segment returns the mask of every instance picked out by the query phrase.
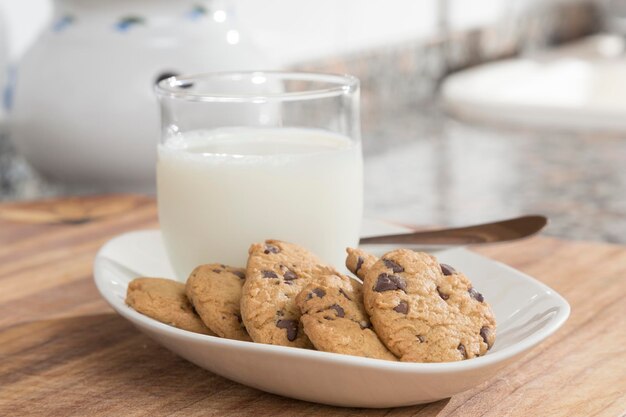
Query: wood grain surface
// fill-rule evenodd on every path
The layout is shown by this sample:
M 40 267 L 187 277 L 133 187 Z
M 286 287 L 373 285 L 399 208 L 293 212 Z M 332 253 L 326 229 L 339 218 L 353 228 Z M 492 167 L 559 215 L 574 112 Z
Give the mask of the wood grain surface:
M 98 248 L 112 236 L 126 231 L 157 227 L 155 204 L 149 197 L 122 195 L 49 201 L 24 204 L 0 205 L 0 416 L 165 416 L 292 416 L 296 415 L 383 416 L 624 416 L 626 412 L 626 248 L 602 243 L 570 242 L 540 236 L 521 242 L 480 248 L 478 252 L 507 263 L 538 278 L 565 296 L 572 306 L 572 316 L 561 330 L 485 383 L 457 396 L 430 404 L 404 408 L 375 410 L 337 408 L 283 398 L 248 388 L 205 371 L 181 359 L 141 334 L 127 322 L 112 311 L 99 296 L 92 280 L 92 262 Z

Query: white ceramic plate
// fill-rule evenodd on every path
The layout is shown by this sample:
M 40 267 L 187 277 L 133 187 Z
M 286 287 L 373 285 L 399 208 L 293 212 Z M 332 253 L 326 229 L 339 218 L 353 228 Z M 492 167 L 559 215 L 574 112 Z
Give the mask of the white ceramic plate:
M 128 233 L 115 238 L 104 245 L 95 259 L 94 274 L 96 284 L 103 297 L 117 312 L 159 343 L 186 359 L 205 369 L 240 383 L 265 391 L 293 398 L 332 405 L 358 407 L 391 407 L 418 404 L 446 398 L 476 386 L 494 375 L 497 371 L 552 334 L 566 321 L 570 311 L 567 301 L 554 291 L 532 278 L 507 266 L 463 249 L 448 250 L 437 254 L 440 260 L 466 273 L 472 280 L 474 285 L 491 304 L 497 319 L 497 340 L 491 351 L 483 357 L 452 363 L 401 363 L 301 349 L 230 340 L 188 332 L 160 323 L 131 309 L 124 302 L 127 284 L 140 273 L 153 276 L 172 277 L 173 273 L 165 255 L 159 230 L 151 230 Z M 375 233 L 396 232 L 397 228 L 382 227 L 377 225 Z

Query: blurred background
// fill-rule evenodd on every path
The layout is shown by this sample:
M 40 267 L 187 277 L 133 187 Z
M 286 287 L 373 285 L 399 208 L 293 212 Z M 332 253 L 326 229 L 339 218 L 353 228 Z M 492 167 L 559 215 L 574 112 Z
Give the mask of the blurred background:
M 365 216 L 418 225 L 458 225 L 535 212 L 548 215 L 552 220 L 548 233 L 564 237 L 626 243 L 626 22 L 626 1 L 538 0 L 341 0 L 217 0 L 213 1 L 123 0 L 0 0 L 0 78 L 2 105 L 0 120 L 0 201 L 33 199 L 60 195 L 117 192 L 153 193 L 155 149 L 159 133 L 158 108 L 151 88 L 157 80 L 174 74 L 223 70 L 288 69 L 351 73 L 362 79 L 362 127 L 365 163 Z

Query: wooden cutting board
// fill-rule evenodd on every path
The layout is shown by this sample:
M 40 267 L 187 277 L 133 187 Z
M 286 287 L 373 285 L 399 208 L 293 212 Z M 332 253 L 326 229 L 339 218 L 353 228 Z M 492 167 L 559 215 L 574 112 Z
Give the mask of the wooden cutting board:
M 82 415 L 113 416 L 291 416 L 295 415 L 396 416 L 624 416 L 626 412 L 626 248 L 602 243 L 564 241 L 552 238 L 538 237 L 515 243 L 479 248 L 478 252 L 511 265 L 541 280 L 562 294 L 571 304 L 572 314 L 565 326 L 545 342 L 483 384 L 457 396 L 430 404 L 396 409 L 367 410 L 338 408 L 283 398 L 237 384 L 203 370 L 181 359 L 141 334 L 100 299 L 92 279 L 92 261 L 98 248 L 114 235 L 131 230 L 157 227 L 155 203 L 150 197 L 115 195 L 0 205 L 0 416 L 78 416 Z

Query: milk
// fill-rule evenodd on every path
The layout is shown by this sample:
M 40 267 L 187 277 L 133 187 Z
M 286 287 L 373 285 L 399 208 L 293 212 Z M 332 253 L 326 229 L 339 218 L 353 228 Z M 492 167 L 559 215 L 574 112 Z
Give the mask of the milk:
M 158 149 L 157 177 L 159 220 L 168 254 L 179 279 L 185 279 L 196 265 L 214 262 L 245 267 L 249 245 L 267 239 L 279 239 L 299 244 L 311 250 L 327 262 L 340 268 L 344 263 L 346 246 L 357 246 L 362 213 L 362 161 L 360 144 L 344 136 L 320 130 L 288 128 L 232 128 L 207 131 L 194 131 L 170 137 Z

